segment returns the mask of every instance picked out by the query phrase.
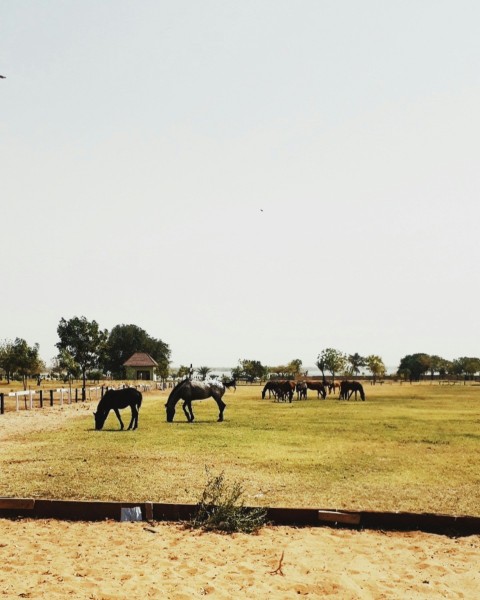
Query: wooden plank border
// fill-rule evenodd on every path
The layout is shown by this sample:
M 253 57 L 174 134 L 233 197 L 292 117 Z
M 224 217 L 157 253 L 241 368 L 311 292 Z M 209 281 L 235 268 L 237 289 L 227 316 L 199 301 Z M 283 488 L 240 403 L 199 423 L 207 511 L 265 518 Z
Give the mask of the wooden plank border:
M 331 526 L 361 529 L 375 529 L 395 531 L 420 531 L 452 535 L 467 535 L 480 534 L 480 517 L 464 515 L 458 516 L 426 513 L 360 511 L 302 508 L 282 508 L 272 507 L 267 509 L 267 521 L 274 525 L 305 526 Z M 121 520 L 122 508 L 139 508 L 144 521 L 187 521 L 195 512 L 197 504 L 156 503 L 148 501 L 136 502 L 84 501 L 14 498 L 0 498 L 0 518 L 14 518 L 19 517 L 42 518 L 79 521 Z

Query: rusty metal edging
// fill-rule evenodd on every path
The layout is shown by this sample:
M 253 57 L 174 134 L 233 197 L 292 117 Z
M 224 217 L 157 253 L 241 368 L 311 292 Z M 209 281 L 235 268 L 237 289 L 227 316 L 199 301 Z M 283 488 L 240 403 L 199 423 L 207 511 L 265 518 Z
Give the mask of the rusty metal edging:
M 462 515 L 458 516 L 428 513 L 363 511 L 343 511 L 327 509 L 299 508 L 280 508 L 272 507 L 267 509 L 267 521 L 274 525 L 307 526 L 335 526 L 362 529 L 371 529 L 411 531 L 417 530 L 432 533 L 459 535 L 480 534 L 480 517 Z M 29 498 L 0 498 L 0 517 L 7 518 L 26 517 L 81 521 L 121 520 L 122 509 L 136 509 L 140 511 L 142 520 L 169 521 L 187 521 L 196 511 L 196 504 L 175 504 L 169 503 L 90 501 L 35 499 Z

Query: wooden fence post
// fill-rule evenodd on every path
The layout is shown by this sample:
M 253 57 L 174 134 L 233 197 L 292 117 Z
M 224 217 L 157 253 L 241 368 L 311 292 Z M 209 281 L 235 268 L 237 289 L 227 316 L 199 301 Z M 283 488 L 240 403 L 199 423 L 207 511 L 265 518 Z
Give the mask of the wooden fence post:
M 4 413 L 4 393 L 0 393 L 0 414 L 3 415 Z
M 50 398 L 50 406 L 54 406 L 53 405 L 54 398 L 53 400 L 54 393 L 54 390 L 52 389 L 49 390 Z
M 40 407 L 43 408 L 43 390 L 40 389 L 39 392 Z

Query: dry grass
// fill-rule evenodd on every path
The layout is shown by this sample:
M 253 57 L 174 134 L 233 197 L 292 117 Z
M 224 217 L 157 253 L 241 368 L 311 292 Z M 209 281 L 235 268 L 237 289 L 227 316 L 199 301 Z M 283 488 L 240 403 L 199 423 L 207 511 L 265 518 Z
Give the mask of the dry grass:
M 401 510 L 480 515 L 479 483 L 480 445 L 480 386 L 400 385 L 366 386 L 367 402 L 339 402 L 331 397 L 324 401 L 314 398 L 290 404 L 260 399 L 260 387 L 239 387 L 236 393 L 226 393 L 225 423 L 216 423 L 217 408 L 212 399 L 194 403 L 195 423 L 187 424 L 180 406 L 173 424 L 166 423 L 164 404 L 168 393 L 154 392 L 145 394 L 137 432 L 120 432 L 114 414 L 110 415 L 102 432 L 94 431 L 92 412 L 95 402 L 0 416 L 0 438 L 3 444 L 0 459 L 0 495 L 37 497 L 168 502 L 196 502 L 203 490 L 205 465 L 214 473 L 225 472 L 226 476 L 242 481 L 250 505 L 385 510 Z M 19 428 L 14 424 L 28 421 L 30 426 Z

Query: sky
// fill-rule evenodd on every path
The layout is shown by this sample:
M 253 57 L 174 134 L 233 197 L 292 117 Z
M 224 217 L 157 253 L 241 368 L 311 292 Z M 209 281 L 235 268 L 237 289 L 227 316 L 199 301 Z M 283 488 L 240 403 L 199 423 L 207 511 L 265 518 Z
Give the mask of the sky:
M 172 365 L 236 366 L 240 359 L 253 359 L 273 367 L 297 358 L 312 366 L 323 348 L 335 348 L 347 354 L 377 354 L 393 369 L 404 355 L 422 351 L 449 359 L 480 355 L 479 283 L 480 177 L 480 3 L 474 1 L 414 0 L 162 0 L 8 0 L 2 4 L 0 28 L 0 107 L 1 297 L 0 340 L 24 339 L 31 345 L 39 342 L 41 355 L 48 365 L 55 354 L 59 319 L 83 316 L 109 330 L 119 324 L 135 324 L 170 346 Z

